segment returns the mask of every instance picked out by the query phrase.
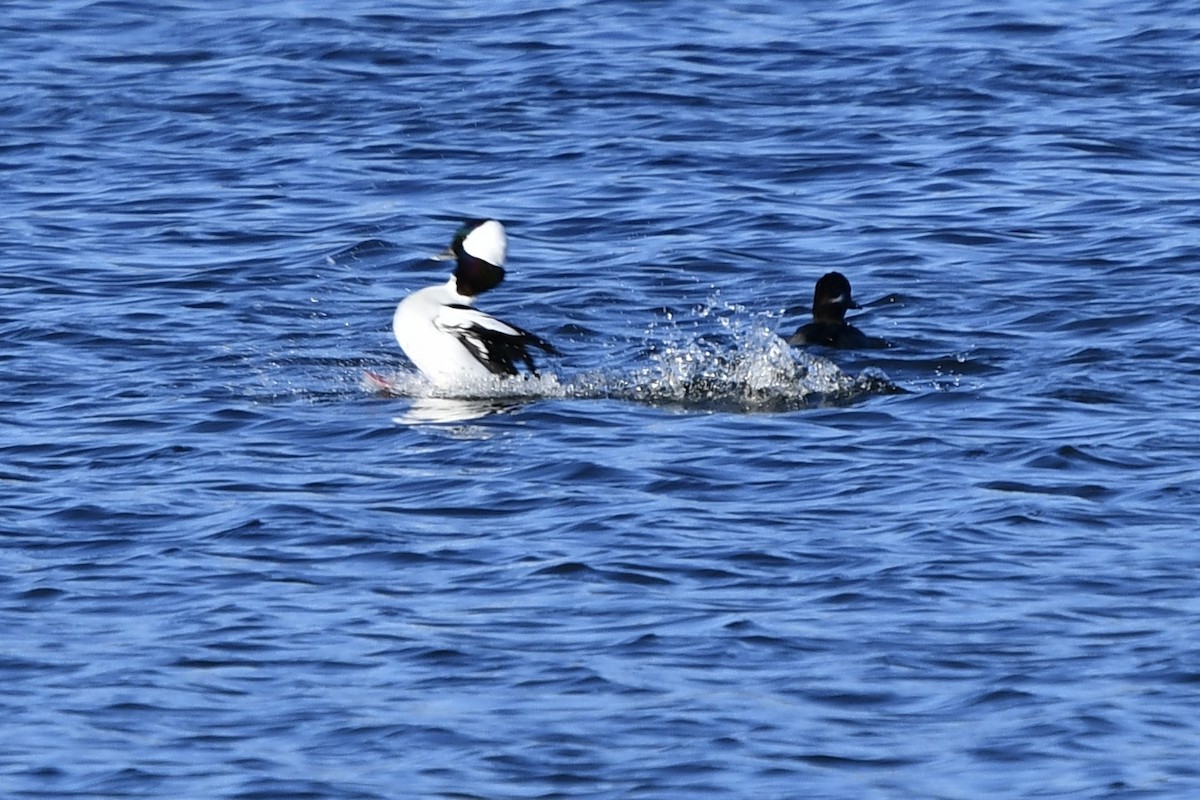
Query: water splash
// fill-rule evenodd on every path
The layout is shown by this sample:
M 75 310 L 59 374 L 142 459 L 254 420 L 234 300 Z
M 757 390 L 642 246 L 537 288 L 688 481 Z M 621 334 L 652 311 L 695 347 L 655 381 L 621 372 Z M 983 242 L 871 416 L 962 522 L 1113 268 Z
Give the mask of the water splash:
M 523 375 L 512 377 L 489 376 L 482 379 L 472 379 L 444 384 L 433 384 L 417 372 L 408 371 L 384 375 L 367 370 L 361 382 L 364 389 L 388 395 L 421 399 L 444 399 L 490 401 L 495 400 L 519 401 L 567 396 L 567 392 L 557 375 L 543 372 L 537 375 Z
M 567 392 L 556 375 L 545 373 L 534 376 L 525 375 L 503 379 L 495 377 L 446 385 L 434 385 L 417 372 L 405 372 L 385 376 L 369 371 L 362 378 L 362 386 L 367 390 L 388 396 L 411 398 L 412 402 L 406 412 L 394 420 L 400 424 L 439 424 L 458 423 L 512 410 L 535 400 L 567 396 Z
M 792 347 L 774 332 L 775 324 L 768 314 L 747 315 L 743 306 L 711 303 L 696 310 L 694 324 L 679 323 L 669 314 L 666 326 L 653 326 L 648 334 L 662 333 L 665 337 L 650 345 L 647 362 L 631 369 L 607 372 L 592 388 L 609 396 L 653 404 L 704 410 L 783 411 L 819 405 L 855 402 L 865 395 L 901 391 L 881 373 L 870 370 L 857 377 L 845 372 L 831 360 Z M 716 319 L 718 330 L 697 335 L 690 333 L 709 319 Z
M 748 314 L 742 306 L 711 302 L 683 316 L 664 310 L 663 319 L 648 326 L 637 362 L 632 367 L 623 362 L 570 376 L 552 374 L 480 381 L 462 385 L 435 387 L 413 372 L 387 378 L 386 392 L 415 399 L 413 411 L 429 410 L 429 416 L 491 413 L 538 399 L 614 399 L 686 410 L 760 412 L 787 411 L 816 406 L 850 404 L 872 395 L 903 392 L 880 371 L 868 369 L 856 376 L 846 372 L 830 359 L 792 347 L 773 331 L 776 325 L 770 314 Z

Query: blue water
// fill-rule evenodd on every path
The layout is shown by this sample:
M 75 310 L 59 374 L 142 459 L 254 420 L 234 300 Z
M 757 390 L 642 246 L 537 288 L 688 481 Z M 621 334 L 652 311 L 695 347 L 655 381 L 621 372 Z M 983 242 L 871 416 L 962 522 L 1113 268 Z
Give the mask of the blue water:
M 0 554 L 0 795 L 7 797 L 437 798 L 1188 798 L 1200 795 L 1200 445 L 1200 19 L 1191 3 L 1150 0 L 971 4 L 931 2 L 370 2 L 22 2 L 0 14 Z M 480 305 L 552 340 L 564 354 L 500 396 L 465 402 L 430 396 L 390 336 L 391 309 L 410 290 L 444 280 L 447 263 L 431 261 L 465 216 L 499 216 L 510 233 L 510 275 Z M 895 345 L 886 351 L 800 352 L 781 343 L 806 318 L 814 280 L 833 268 L 848 274 L 863 305 L 856 324 Z M 366 369 L 394 377 L 400 397 L 370 391 Z

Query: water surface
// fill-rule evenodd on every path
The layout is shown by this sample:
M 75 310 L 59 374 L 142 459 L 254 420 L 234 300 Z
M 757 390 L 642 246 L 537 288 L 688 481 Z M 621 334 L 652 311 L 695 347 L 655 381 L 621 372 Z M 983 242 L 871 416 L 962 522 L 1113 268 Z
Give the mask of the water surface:
M 944 3 L 626 2 L 342 3 L 333 11 L 279 0 L 238 8 L 179 2 L 8 3 L 0 28 L 0 156 L 5 224 L 0 227 L 0 508 L 3 716 L 0 787 L 6 797 L 939 797 L 1192 797 L 1200 784 L 1195 752 L 1200 694 L 1196 541 L 1200 288 L 1200 24 L 1188 5 L 1168 2 L 1003 3 L 989 10 Z M 465 216 L 499 216 L 510 233 L 510 277 L 480 304 L 552 340 L 564 354 L 499 396 L 464 402 L 429 396 L 390 336 L 391 311 L 405 292 L 444 279 L 447 263 L 431 261 Z M 814 280 L 833 268 L 849 276 L 864 307 L 855 324 L 895 344 L 882 352 L 795 351 L 781 341 L 806 319 Z M 363 385 L 366 369 L 395 377 L 403 396 L 382 396 Z

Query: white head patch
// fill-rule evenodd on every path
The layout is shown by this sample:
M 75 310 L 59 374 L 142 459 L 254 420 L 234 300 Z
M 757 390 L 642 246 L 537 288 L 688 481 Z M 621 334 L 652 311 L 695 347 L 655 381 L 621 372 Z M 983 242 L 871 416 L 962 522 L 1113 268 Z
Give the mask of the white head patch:
M 504 266 L 506 257 L 507 241 L 503 225 L 498 221 L 489 219 L 476 227 L 463 239 L 462 246 L 464 251 L 468 254 L 495 266 Z

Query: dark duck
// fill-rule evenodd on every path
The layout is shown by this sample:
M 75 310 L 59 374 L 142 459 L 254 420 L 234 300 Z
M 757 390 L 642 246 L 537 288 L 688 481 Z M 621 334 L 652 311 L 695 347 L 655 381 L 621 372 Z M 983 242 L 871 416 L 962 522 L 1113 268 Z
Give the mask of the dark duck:
M 802 326 L 788 339 L 788 343 L 794 345 L 820 345 L 834 348 L 857 349 L 884 348 L 890 346 L 886 340 L 869 336 L 845 321 L 846 310 L 862 307 L 853 299 L 850 281 L 839 272 L 831 272 L 822 276 L 815 285 L 812 310 L 813 320 Z

